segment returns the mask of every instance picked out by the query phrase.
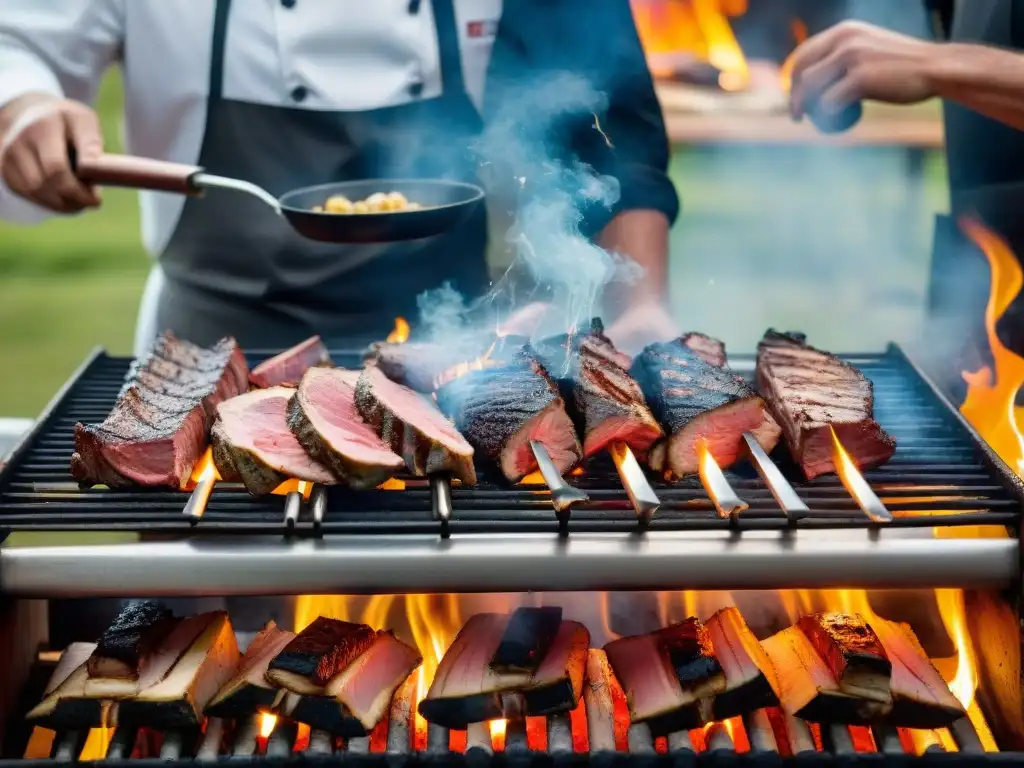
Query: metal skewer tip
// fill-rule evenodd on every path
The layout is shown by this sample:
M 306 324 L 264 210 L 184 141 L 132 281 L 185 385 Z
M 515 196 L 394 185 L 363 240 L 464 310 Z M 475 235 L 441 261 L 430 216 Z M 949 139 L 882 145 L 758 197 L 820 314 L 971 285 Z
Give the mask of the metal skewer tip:
M 284 515 L 284 520 L 286 527 L 290 530 L 295 528 L 301 509 L 303 498 L 303 494 L 298 491 L 292 491 L 287 494 L 286 499 Z
M 313 520 L 314 529 L 319 530 L 322 526 L 326 510 L 327 502 L 327 492 L 325 487 L 319 485 L 314 487 L 310 497 L 310 503 Z
M 448 528 L 452 515 L 451 481 L 449 473 L 436 473 L 430 475 L 429 480 L 431 495 L 432 507 L 434 518 L 442 524 L 442 537 L 446 538 L 450 535 Z
M 753 434 L 746 432 L 743 436 L 752 462 L 779 505 L 789 519 L 795 521 L 804 518 L 809 512 L 809 508 L 797 494 L 786 478 L 770 458 Z
M 637 514 L 639 523 L 642 528 L 647 527 L 661 503 L 650 484 L 637 459 L 628 446 L 621 442 L 615 442 L 608 447 L 623 485 Z
M 841 481 L 861 509 L 871 522 L 881 524 L 892 523 L 893 516 L 875 493 L 846 451 L 835 432 L 830 425 L 830 431 L 832 439 L 832 459 Z
M 531 440 L 530 445 L 538 465 L 539 470 L 551 493 L 551 500 L 562 528 L 567 524 L 572 506 L 577 503 L 588 501 L 589 497 L 586 493 L 568 484 L 561 476 L 545 446 L 537 441 Z
M 745 511 L 750 506 L 738 497 L 711 453 L 705 442 L 698 450 L 699 454 L 699 474 L 705 489 L 714 505 L 718 514 L 719 518 L 728 518 L 732 523 L 736 523 L 741 512 Z
M 190 497 L 183 510 L 184 517 L 187 517 L 192 525 L 197 524 L 203 516 L 216 483 L 215 477 L 205 477 L 197 483 Z

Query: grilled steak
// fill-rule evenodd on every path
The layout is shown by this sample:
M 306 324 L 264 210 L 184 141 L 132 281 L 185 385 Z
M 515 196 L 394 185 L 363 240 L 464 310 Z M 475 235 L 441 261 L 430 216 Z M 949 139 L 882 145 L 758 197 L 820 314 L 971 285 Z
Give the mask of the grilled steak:
M 698 447 L 703 440 L 717 463 L 724 468 L 731 466 L 740 456 L 743 432 L 758 432 L 764 423 L 765 404 L 761 397 L 743 381 L 729 371 L 709 364 L 680 340 L 649 345 L 634 361 L 630 371 L 639 384 L 652 411 L 669 436 L 665 449 L 653 451 L 649 462 L 654 469 L 675 477 L 697 474 L 699 466 Z
M 896 443 L 873 418 L 873 385 L 859 370 L 834 356 L 807 345 L 802 334 L 781 334 L 770 329 L 758 346 L 756 370 L 758 387 L 776 420 L 782 427 L 787 444 L 794 458 L 801 466 L 808 480 L 835 471 L 831 427 L 856 465 L 862 469 L 876 467 L 890 459 L 896 448 Z
M 327 349 L 319 336 L 315 336 L 265 361 L 254 368 L 249 375 L 249 381 L 254 387 L 265 388 L 281 385 L 295 387 L 309 368 L 319 366 L 331 366 L 332 362 Z
M 821 613 L 801 616 L 796 625 L 807 638 L 838 684 L 841 692 L 851 696 L 887 703 L 891 702 L 890 682 L 891 674 L 891 664 L 882 645 L 872 629 L 859 614 L 849 615 L 837 613 Z
M 297 440 L 309 455 L 329 469 L 338 479 L 355 489 L 373 488 L 402 470 L 405 465 L 404 460 L 387 446 L 373 428 L 363 420 L 355 405 L 355 394 L 360 372 L 341 369 L 312 368 L 303 376 L 295 396 L 289 404 L 288 423 Z
M 556 386 L 527 347 L 507 363 L 470 372 L 448 383 L 437 392 L 438 402 L 482 457 L 497 464 L 508 481 L 517 482 L 538 467 L 530 445 L 530 440 L 537 440 L 545 446 L 559 472 L 564 474 L 579 462 L 582 452 L 575 429 Z
M 111 412 L 100 425 L 75 425 L 75 452 L 71 460 L 71 474 L 83 485 L 105 484 L 113 488 L 134 485 L 180 487 L 187 479 L 195 462 L 204 450 L 217 405 L 224 400 L 246 391 L 248 371 L 241 351 L 234 339 L 224 339 L 211 349 L 199 348 L 166 332 L 157 339 L 149 353 L 134 364 L 128 381 Z
M 269 389 L 255 390 L 223 402 L 218 407 L 218 419 L 212 430 L 213 459 L 221 478 L 230 482 L 242 482 L 250 493 L 257 496 L 268 494 L 290 478 L 324 484 L 332 484 L 336 481 L 330 471 L 308 455 L 288 427 L 287 410 L 296 390 L 285 387 L 274 387 Z
M 722 368 L 726 367 L 727 361 L 725 346 L 723 342 L 719 340 L 698 332 L 688 332 L 681 337 L 681 342 L 688 347 L 710 365 Z
M 89 676 L 95 678 L 122 678 L 137 679 L 141 665 L 148 655 L 153 652 L 178 621 L 167 607 L 158 602 L 148 600 L 128 603 L 103 634 L 88 661 L 87 667 Z
M 324 694 L 324 687 L 332 677 L 346 668 L 375 642 L 376 634 L 369 626 L 322 617 L 318 617 L 289 643 L 269 664 L 267 678 L 275 684 L 301 695 L 317 696 Z
M 473 462 L 473 448 L 431 400 L 390 380 L 376 367 L 365 368 L 357 381 L 355 399 L 356 407 L 360 414 L 378 433 L 394 452 L 404 457 L 408 468 L 416 475 L 426 475 L 438 472 L 449 472 L 456 478 L 467 484 L 476 484 L 476 477 Z
M 574 388 L 574 408 L 582 422 L 584 456 L 589 457 L 599 453 L 615 442 L 622 442 L 629 446 L 641 461 L 645 461 L 651 448 L 664 437 L 664 433 L 648 407 L 640 387 L 628 372 L 630 358 L 618 352 L 604 335 L 590 335 L 580 344 L 579 369 Z

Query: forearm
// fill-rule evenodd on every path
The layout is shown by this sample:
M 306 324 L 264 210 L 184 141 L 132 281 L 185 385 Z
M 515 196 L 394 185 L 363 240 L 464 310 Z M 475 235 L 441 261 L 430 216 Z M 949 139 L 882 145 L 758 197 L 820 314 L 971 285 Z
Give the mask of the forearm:
M 615 216 L 604 228 L 598 238 L 598 244 L 603 248 L 629 258 L 643 270 L 634 284 L 613 288 L 618 295 L 614 297 L 620 305 L 633 305 L 643 301 L 664 302 L 667 295 L 669 238 L 669 221 L 666 215 L 659 210 L 640 209 L 624 211 Z
M 954 102 L 1018 129 L 1024 130 L 1024 54 L 981 45 L 953 43 L 941 46 L 932 64 L 930 76 L 937 97 Z

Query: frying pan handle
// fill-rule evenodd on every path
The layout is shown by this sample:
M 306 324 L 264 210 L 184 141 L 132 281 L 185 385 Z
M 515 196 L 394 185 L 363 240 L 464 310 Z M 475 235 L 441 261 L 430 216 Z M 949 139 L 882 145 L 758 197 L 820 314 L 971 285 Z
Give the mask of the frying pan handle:
M 203 171 L 200 167 L 128 155 L 104 154 L 90 158 L 79 158 L 73 148 L 68 151 L 72 169 L 82 182 L 137 189 L 168 192 L 187 195 L 199 195 L 202 190 L 194 184 L 194 177 Z

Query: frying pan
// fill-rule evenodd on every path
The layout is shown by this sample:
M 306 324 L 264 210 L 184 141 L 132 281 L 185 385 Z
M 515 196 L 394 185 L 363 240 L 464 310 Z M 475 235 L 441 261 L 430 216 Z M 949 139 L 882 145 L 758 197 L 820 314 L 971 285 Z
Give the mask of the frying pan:
M 77 158 L 71 153 L 72 166 L 78 178 L 87 183 L 199 196 L 207 189 L 226 189 L 256 197 L 285 219 L 296 232 L 312 240 L 336 243 L 379 243 L 419 239 L 447 232 L 463 223 L 485 196 L 483 190 L 475 185 L 455 181 L 426 179 L 370 179 L 318 185 L 293 190 L 277 198 L 263 188 L 246 181 L 209 174 L 201 167 L 126 155 L 104 154 L 90 158 Z M 375 192 L 401 192 L 409 201 L 418 203 L 422 207 L 416 210 L 373 213 L 334 214 L 314 211 L 314 206 L 322 206 L 330 196 L 343 195 L 354 202 L 368 197 Z

